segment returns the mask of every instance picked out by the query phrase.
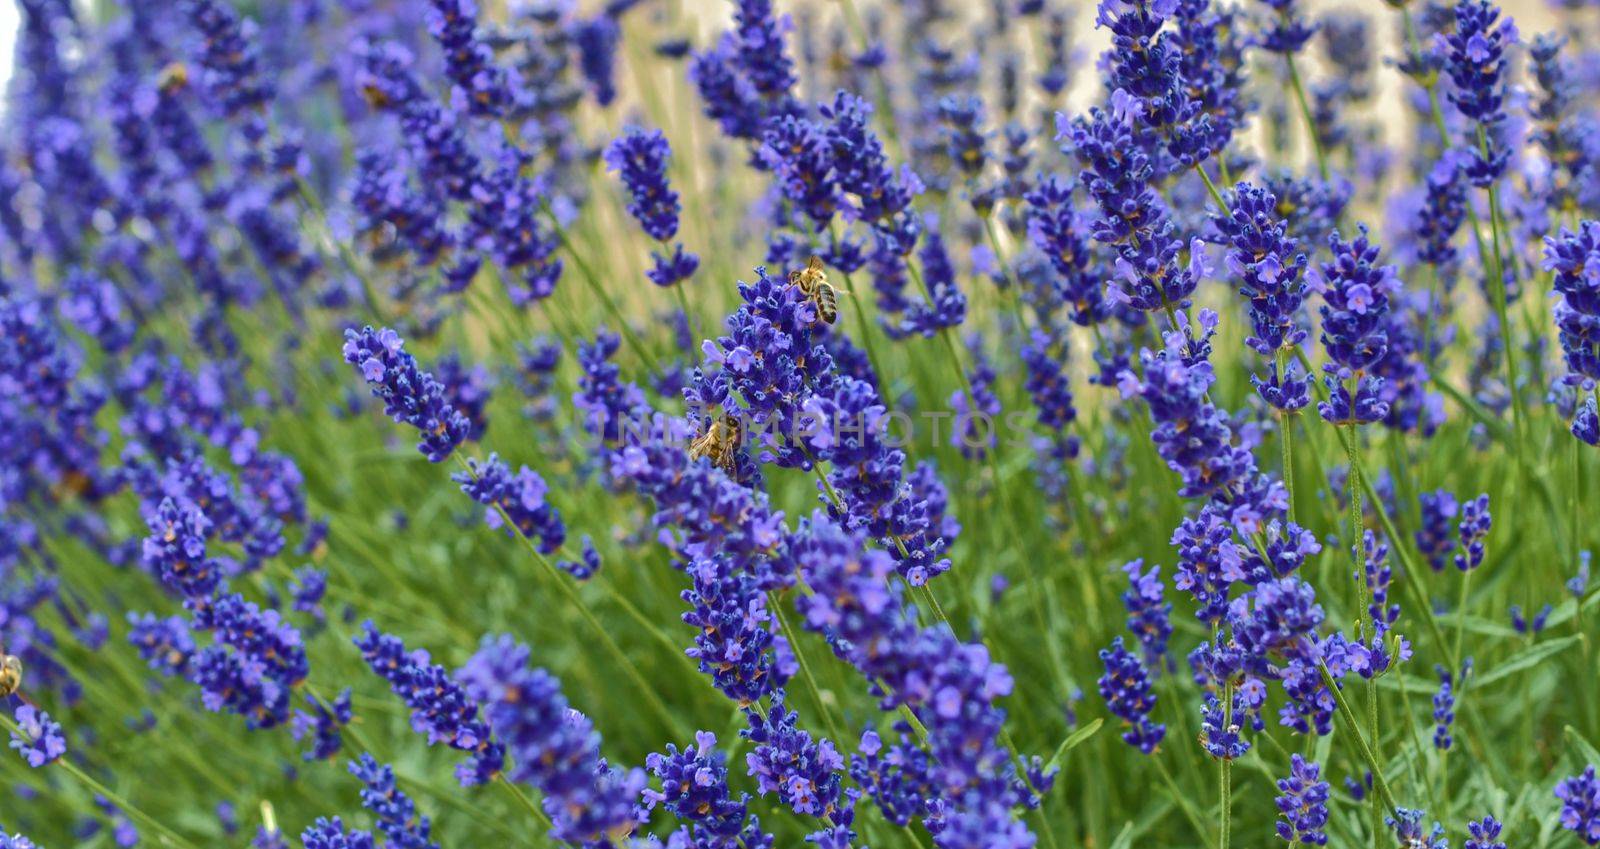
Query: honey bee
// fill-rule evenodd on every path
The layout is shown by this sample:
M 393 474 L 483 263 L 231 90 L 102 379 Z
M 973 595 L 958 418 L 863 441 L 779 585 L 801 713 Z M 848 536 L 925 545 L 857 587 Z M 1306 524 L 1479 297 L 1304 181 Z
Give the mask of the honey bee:
M 161 69 L 158 75 L 158 86 L 161 91 L 169 93 L 183 89 L 187 86 L 189 79 L 188 67 L 180 61 L 174 61 Z
M 21 661 L 15 656 L 5 655 L 0 660 L 0 700 L 17 693 L 22 684 L 23 668 Z
M 713 465 L 722 470 L 731 477 L 737 475 L 737 460 L 736 453 L 742 438 L 742 428 L 737 417 L 725 411 L 721 417 L 710 424 L 704 434 L 693 441 L 689 447 L 688 454 L 691 459 L 709 458 Z
M 836 289 L 828 282 L 821 259 L 813 254 L 809 259 L 805 267 L 791 272 L 789 276 L 790 284 L 798 287 L 803 295 L 813 303 L 818 318 L 830 325 L 836 321 L 838 313 Z

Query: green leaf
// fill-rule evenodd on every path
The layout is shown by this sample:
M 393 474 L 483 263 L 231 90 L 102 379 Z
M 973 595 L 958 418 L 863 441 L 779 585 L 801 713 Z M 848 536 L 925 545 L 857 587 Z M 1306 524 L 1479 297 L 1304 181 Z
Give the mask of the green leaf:
M 1095 719 L 1087 725 L 1075 730 L 1065 738 L 1045 766 L 1046 771 L 1057 768 L 1064 757 L 1068 752 L 1080 745 L 1094 735 L 1104 723 L 1104 717 Z
M 1588 765 L 1600 766 L 1600 752 L 1570 724 L 1564 727 L 1564 733 L 1569 742 Z
M 1111 845 L 1110 849 L 1128 849 L 1131 847 L 1134 835 L 1134 823 L 1131 821 L 1127 821 Z
M 1467 687 L 1472 688 L 1483 687 L 1532 667 L 1578 643 L 1580 638 L 1577 634 L 1536 644 L 1517 653 L 1504 662 L 1497 665 L 1489 672 L 1469 681 Z

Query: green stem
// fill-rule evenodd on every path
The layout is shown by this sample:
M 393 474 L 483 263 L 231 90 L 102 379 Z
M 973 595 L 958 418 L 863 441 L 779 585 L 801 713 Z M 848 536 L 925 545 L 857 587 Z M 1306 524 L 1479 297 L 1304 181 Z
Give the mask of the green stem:
M 1157 755 L 1149 758 L 1156 766 L 1173 797 L 1174 801 L 1183 812 L 1196 832 L 1196 836 L 1202 841 L 1206 840 L 1209 830 L 1204 823 L 1203 819 L 1194 808 L 1188 794 L 1181 792 L 1161 757 Z
M 774 590 L 768 594 L 769 605 L 778 621 L 781 629 L 793 652 L 806 682 L 823 717 L 832 738 L 841 746 L 847 743 L 840 731 L 832 711 L 824 699 L 811 667 L 793 629 L 783 611 L 783 602 Z
M 1220 826 L 1219 849 L 1228 849 L 1230 841 L 1231 815 L 1231 757 L 1219 757 Z M 1231 724 L 1233 716 L 1231 703 L 1232 697 L 1231 682 L 1224 682 L 1222 709 L 1227 722 Z
M 573 261 L 585 283 L 618 325 L 618 329 L 633 351 L 651 372 L 660 373 L 656 360 L 651 356 L 621 312 L 618 306 L 600 283 L 592 268 L 574 246 L 563 229 L 550 213 L 546 211 L 552 228 L 564 250 Z
M 92 793 L 101 796 L 117 808 L 162 835 L 164 839 L 181 849 L 198 849 L 195 845 L 187 840 L 86 773 L 67 757 L 63 756 L 51 764 L 65 772 Z M 0 714 L 0 725 L 17 737 L 31 742 L 32 738 L 10 717 Z
M 686 734 L 681 718 L 667 707 L 653 687 L 644 677 L 627 653 L 623 651 L 569 581 L 569 577 L 551 562 L 538 548 L 534 541 L 528 538 L 499 504 L 493 505 L 506 527 L 513 529 L 517 537 L 521 539 L 570 605 L 576 610 L 605 647 L 617 660 L 620 667 L 665 725 L 676 733 Z M 469 475 L 476 479 L 476 471 L 457 453 L 456 460 Z
M 1323 148 L 1305 89 L 1295 61 L 1293 53 L 1285 53 L 1285 60 L 1293 92 L 1304 121 L 1317 164 L 1320 177 L 1325 182 L 1331 178 L 1326 152 Z
M 1350 707 L 1338 685 L 1328 668 L 1325 661 L 1319 658 L 1318 665 L 1324 684 L 1334 696 L 1339 713 L 1344 717 L 1358 743 L 1358 749 L 1373 776 L 1374 785 L 1383 803 L 1392 816 L 1397 810 L 1396 802 L 1374 751 L 1370 746 L 1362 730 L 1358 717 Z

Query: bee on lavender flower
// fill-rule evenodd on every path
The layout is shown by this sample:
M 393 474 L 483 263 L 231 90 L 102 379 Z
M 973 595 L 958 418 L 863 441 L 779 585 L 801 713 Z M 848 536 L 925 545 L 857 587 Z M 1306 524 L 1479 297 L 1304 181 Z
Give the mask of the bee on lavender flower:
M 189 71 L 187 65 L 180 61 L 173 61 L 165 66 L 159 71 L 157 79 L 159 89 L 163 92 L 170 93 L 183 90 L 187 87 L 189 80 Z
M 705 433 L 694 440 L 689 446 L 688 453 L 691 460 L 706 458 L 730 477 L 737 478 L 737 451 L 742 439 L 742 426 L 737 417 L 730 412 L 726 412 L 709 424 Z
M 23 679 L 23 665 L 18 657 L 7 654 L 0 657 L 0 699 L 6 698 L 18 693 Z
M 837 289 L 828 281 L 822 260 L 818 256 L 812 255 L 804 268 L 792 271 L 789 275 L 789 284 L 798 287 L 803 296 L 812 302 L 818 318 L 831 325 L 838 319 Z

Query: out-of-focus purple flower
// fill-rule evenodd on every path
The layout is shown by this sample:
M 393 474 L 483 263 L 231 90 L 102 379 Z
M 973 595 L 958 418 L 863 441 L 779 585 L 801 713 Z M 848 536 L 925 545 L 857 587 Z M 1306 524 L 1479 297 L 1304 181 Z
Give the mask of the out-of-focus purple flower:
M 369 832 L 361 830 L 346 831 L 342 820 L 338 816 L 331 818 L 319 818 L 301 834 L 304 849 L 376 849 L 376 844 Z
M 608 766 L 599 753 L 600 737 L 586 717 L 570 708 L 560 688 L 560 682 L 544 670 L 529 666 L 530 651 L 507 636 L 485 638 L 481 648 L 458 673 L 468 698 L 483 705 L 486 718 L 497 736 L 504 741 L 510 761 L 507 778 L 536 787 L 544 794 L 544 809 L 553 822 L 552 837 L 559 841 L 584 842 L 627 837 L 637 823 L 635 805 L 646 781 L 643 770 L 621 771 Z
M 513 97 L 506 72 L 497 65 L 490 49 L 479 36 L 477 19 L 478 9 L 475 0 L 430 0 L 427 15 L 428 30 L 445 54 L 444 73 L 464 93 L 473 113 L 498 118 L 512 101 Z
M 1447 750 L 1452 747 L 1453 741 L 1451 730 L 1455 717 L 1454 677 L 1450 671 L 1442 666 L 1436 666 L 1435 670 L 1440 679 L 1440 686 L 1433 698 L 1433 716 L 1435 723 L 1435 729 L 1433 739 L 1435 747 L 1440 750 Z
M 485 522 L 492 529 L 506 527 L 508 533 L 514 533 L 537 545 L 541 552 L 548 555 L 559 549 L 565 540 L 565 526 L 558 512 L 546 499 L 548 487 L 543 478 L 523 465 L 514 475 L 508 466 L 494 454 L 486 461 L 468 460 L 469 470 L 451 476 L 469 497 L 488 508 L 485 512 Z
M 290 725 L 291 734 L 297 741 L 310 738 L 312 747 L 303 753 L 304 759 L 308 761 L 332 759 L 342 748 L 342 728 L 349 723 L 352 717 L 350 690 L 346 687 L 332 703 L 324 703 L 314 697 L 306 696 L 313 712 L 296 711 Z
M 1553 289 L 1562 296 L 1554 308 L 1560 341 L 1569 372 L 1567 382 L 1581 388 L 1593 388 L 1600 379 L 1600 222 L 1584 221 L 1576 233 L 1563 228 L 1559 236 L 1545 237 L 1543 269 L 1553 272 Z M 1581 403 L 1572 428 L 1574 436 L 1591 445 L 1600 444 L 1600 417 L 1592 396 Z
M 1459 507 L 1456 497 L 1448 491 L 1443 489 L 1430 493 L 1421 493 L 1418 497 L 1421 514 L 1421 523 L 1414 536 L 1418 550 L 1427 560 L 1431 568 L 1436 572 L 1440 571 L 1448 564 L 1450 554 L 1455 548 L 1455 520 Z
M 142 616 L 130 612 L 128 619 L 130 623 L 129 642 L 134 645 L 140 656 L 149 666 L 167 676 L 187 676 L 196 648 L 186 620 L 179 616 L 160 619 L 153 614 L 147 613 Z
M 61 758 L 66 753 L 66 739 L 61 725 L 53 720 L 48 714 L 32 705 L 24 703 L 17 706 L 14 715 L 15 722 L 19 729 L 11 734 L 10 747 L 18 751 L 30 767 L 41 768 Z
M 432 663 L 426 650 L 408 651 L 398 638 L 383 634 L 370 621 L 365 623 L 363 633 L 353 640 L 370 669 L 390 683 L 392 689 L 411 710 L 413 730 L 428 735 L 429 744 L 443 743 L 471 755 L 470 762 L 457 766 L 457 777 L 465 787 L 486 783 L 502 770 L 505 764 L 505 747 L 492 736 L 489 725 L 479 718 L 479 702 L 441 666 Z
M 1492 526 L 1488 495 L 1483 494 L 1463 505 L 1461 513 L 1461 521 L 1458 527 L 1460 552 L 1456 554 L 1454 562 L 1457 568 L 1463 572 L 1472 570 L 1481 565 L 1485 555 L 1485 540 Z
M 601 106 L 607 106 L 615 99 L 616 93 L 614 78 L 617 49 L 622 37 L 621 28 L 612 13 L 603 13 L 577 22 L 571 31 L 579 54 L 579 66 L 597 103 Z
M 1559 821 L 1562 827 L 1573 832 L 1589 846 L 1600 845 L 1600 780 L 1596 776 L 1596 766 L 1588 765 L 1581 774 L 1564 779 L 1554 788 L 1554 795 L 1562 804 Z
M 1454 84 L 1448 94 L 1451 101 L 1466 118 L 1475 125 L 1476 138 L 1470 138 L 1466 149 L 1471 161 L 1466 174 L 1480 188 L 1488 188 L 1504 173 L 1512 152 L 1500 137 L 1499 126 L 1505 119 L 1506 50 L 1518 42 L 1517 28 L 1510 19 L 1500 20 L 1501 10 L 1488 0 L 1458 0 L 1454 7 L 1455 32 L 1436 34 L 1434 51 L 1444 57 L 1444 68 Z
M 349 763 L 349 770 L 364 785 L 361 791 L 362 804 L 374 815 L 378 828 L 388 840 L 388 845 L 397 849 L 438 849 L 431 838 L 431 821 L 427 816 L 420 814 L 412 800 L 397 786 L 393 769 L 378 762 L 369 753 L 363 753 L 358 759 Z

